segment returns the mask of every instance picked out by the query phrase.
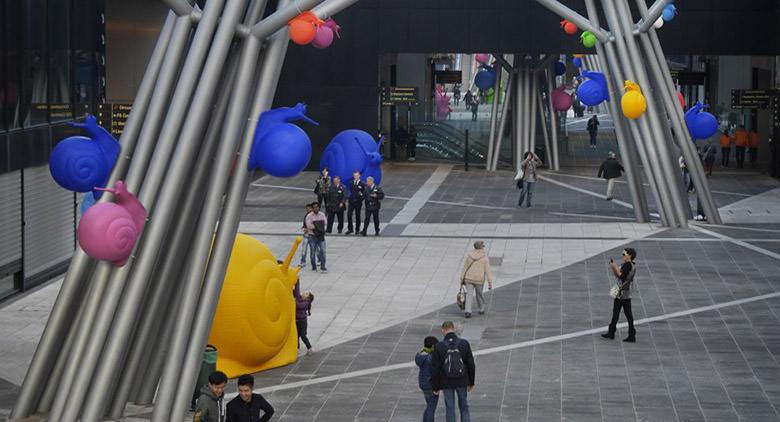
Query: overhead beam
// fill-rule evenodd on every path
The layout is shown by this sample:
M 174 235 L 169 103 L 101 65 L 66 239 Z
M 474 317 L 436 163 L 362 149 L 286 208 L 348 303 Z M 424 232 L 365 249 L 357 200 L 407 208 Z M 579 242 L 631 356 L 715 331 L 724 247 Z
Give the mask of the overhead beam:
M 656 21 L 662 14 L 664 9 L 668 4 L 672 3 L 673 0 L 656 0 L 654 4 L 650 8 L 647 13 L 647 16 L 640 19 L 637 23 L 636 28 L 633 32 L 634 35 L 647 32 L 653 25 Z

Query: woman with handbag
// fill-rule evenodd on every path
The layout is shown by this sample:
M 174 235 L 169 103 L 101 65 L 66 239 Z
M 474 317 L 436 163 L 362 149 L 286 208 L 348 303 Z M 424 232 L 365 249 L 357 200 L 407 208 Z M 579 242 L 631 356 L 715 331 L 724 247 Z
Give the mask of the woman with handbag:
M 484 314 L 485 302 L 483 295 L 484 282 L 488 282 L 488 288 L 492 290 L 492 274 L 489 261 L 486 253 L 484 249 L 484 242 L 480 240 L 474 243 L 474 250 L 470 251 L 465 257 L 464 268 L 461 277 L 461 290 L 465 289 L 465 318 L 470 318 L 472 314 L 472 305 L 475 298 L 480 314 Z
M 613 304 L 613 312 L 612 319 L 608 328 L 608 332 L 601 336 L 608 339 L 614 339 L 617 324 L 621 308 L 622 308 L 628 322 L 628 337 L 623 341 L 634 343 L 636 334 L 631 306 L 631 302 L 630 293 L 635 274 L 636 268 L 635 260 L 636 256 L 636 250 L 632 248 L 625 248 L 622 253 L 622 258 L 623 264 L 618 268 L 617 264 L 612 260 L 610 260 L 610 267 L 617 280 L 610 290 L 610 296 L 614 299 Z
M 518 207 L 522 207 L 523 202 L 527 197 L 526 205 L 529 209 L 532 205 L 532 200 L 535 182 L 537 181 L 537 169 L 542 163 L 541 159 L 532 151 L 526 152 L 524 160 L 519 165 L 519 170 L 515 177 L 515 181 L 517 181 L 517 186 L 521 191 L 518 203 Z

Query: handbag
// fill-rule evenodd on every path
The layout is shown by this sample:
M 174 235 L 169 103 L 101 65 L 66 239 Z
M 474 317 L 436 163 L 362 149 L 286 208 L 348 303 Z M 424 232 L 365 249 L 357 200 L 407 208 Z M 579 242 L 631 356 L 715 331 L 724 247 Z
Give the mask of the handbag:
M 459 291 L 456 296 L 456 301 L 457 305 L 461 310 L 465 310 L 466 294 L 466 289 L 464 284 L 461 284 L 460 287 Z
M 613 285 L 610 289 L 609 296 L 614 299 L 619 299 L 621 295 L 621 291 L 619 286 L 617 285 Z

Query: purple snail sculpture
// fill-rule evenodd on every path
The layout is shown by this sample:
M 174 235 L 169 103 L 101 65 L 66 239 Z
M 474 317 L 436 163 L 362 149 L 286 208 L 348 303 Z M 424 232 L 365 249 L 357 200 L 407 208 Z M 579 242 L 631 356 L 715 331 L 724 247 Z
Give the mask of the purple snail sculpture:
M 79 244 L 86 254 L 94 259 L 109 261 L 119 267 L 123 266 L 127 261 L 144 226 L 147 212 L 142 203 L 131 193 L 127 189 L 124 181 L 117 181 L 113 188 L 99 188 L 99 190 L 109 191 L 115 195 L 116 203 L 108 202 L 96 204 L 88 208 L 80 220 L 77 230 L 77 236 Z
M 292 177 L 303 171 L 311 159 L 312 147 L 308 135 L 299 127 L 289 122 L 303 120 L 316 126 L 319 124 L 306 116 L 306 105 L 301 102 L 292 107 L 281 107 L 263 112 L 260 116 L 256 130 L 248 164 L 249 170 L 260 169 L 275 177 Z
M 704 110 L 709 107 L 709 106 L 697 101 L 685 114 L 685 119 L 689 132 L 694 140 L 699 139 L 707 139 L 714 135 L 718 129 L 718 122 L 714 115 Z
M 566 92 L 565 87 L 562 85 L 552 91 L 551 96 L 553 106 L 554 110 L 559 112 L 568 110 L 572 106 L 573 100 L 572 95 Z
M 84 123 L 70 123 L 73 127 L 85 128 L 90 137 L 80 136 L 67 137 L 56 145 L 52 151 L 49 161 L 50 172 L 56 183 L 68 190 L 76 192 L 88 192 L 97 187 L 104 187 L 108 180 L 121 149 L 116 139 L 105 129 L 97 124 L 95 116 L 87 115 Z M 94 191 L 95 199 L 100 197 L 100 191 Z
M 351 180 L 353 171 L 360 171 L 363 182 L 369 176 L 373 177 L 376 184 L 380 184 L 382 175 L 381 166 L 383 159 L 379 151 L 383 138 L 377 141 L 367 132 L 355 129 L 349 129 L 338 133 L 330 142 L 324 151 L 320 161 L 320 169 L 328 167 L 331 175 L 340 177 L 342 181 Z
M 323 49 L 328 47 L 334 42 L 334 35 L 340 39 L 340 32 L 341 27 L 332 18 L 328 18 L 317 29 L 315 37 L 311 44 L 314 48 Z
M 609 95 L 605 76 L 600 72 L 582 71 L 582 78 L 589 78 L 577 87 L 577 96 L 582 103 L 588 106 L 595 106 L 606 100 L 609 100 Z

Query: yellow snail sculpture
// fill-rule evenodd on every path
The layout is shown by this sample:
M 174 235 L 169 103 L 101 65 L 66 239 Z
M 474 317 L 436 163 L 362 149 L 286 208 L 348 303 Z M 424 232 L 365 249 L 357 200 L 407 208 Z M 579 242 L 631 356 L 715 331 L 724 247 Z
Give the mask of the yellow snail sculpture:
M 218 348 L 217 368 L 231 378 L 247 373 L 253 373 L 293 363 L 297 357 L 297 334 L 295 320 L 296 306 L 292 291 L 298 278 L 299 267 L 290 268 L 290 263 L 302 238 L 297 237 L 285 261 L 280 265 L 267 245 L 249 236 L 238 233 L 234 244 L 208 342 Z

